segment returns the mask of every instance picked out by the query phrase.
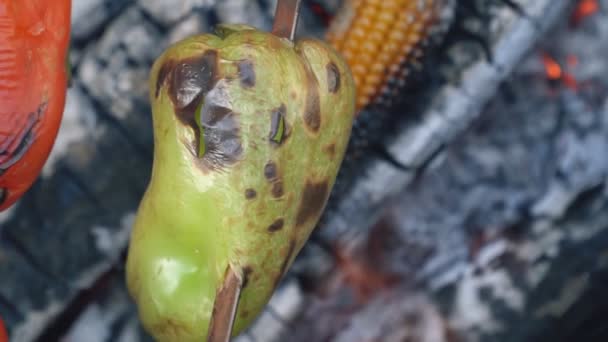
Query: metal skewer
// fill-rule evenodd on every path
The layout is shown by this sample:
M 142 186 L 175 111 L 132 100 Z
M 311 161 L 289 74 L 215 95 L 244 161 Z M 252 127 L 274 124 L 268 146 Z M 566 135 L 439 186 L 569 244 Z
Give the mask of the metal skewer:
M 278 0 L 275 15 L 272 33 L 280 37 L 288 38 L 293 41 L 297 25 L 299 14 L 301 0 Z
M 228 265 L 222 287 L 217 291 L 208 331 L 207 342 L 229 342 L 231 337 L 239 300 L 243 284 L 243 279 L 242 272 L 238 272 Z M 294 40 L 299 14 L 301 0 L 278 0 L 275 15 L 272 33 L 277 36 Z
M 207 342 L 226 342 L 230 341 L 241 292 L 243 284 L 242 275 L 235 272 L 229 265 L 225 275 L 224 282 L 216 295 L 208 332 Z

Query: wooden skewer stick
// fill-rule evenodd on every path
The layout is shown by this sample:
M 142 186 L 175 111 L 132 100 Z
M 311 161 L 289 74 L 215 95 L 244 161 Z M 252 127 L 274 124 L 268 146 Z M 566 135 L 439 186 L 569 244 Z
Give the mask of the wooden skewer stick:
M 231 266 L 228 266 L 222 286 L 217 292 L 211 317 L 208 333 L 207 342 L 229 342 L 231 337 L 235 318 L 237 310 L 243 283 L 242 275 L 235 272 Z
M 241 272 L 236 272 L 232 267 L 228 266 L 222 287 L 218 291 L 215 300 L 208 333 L 207 342 L 229 342 L 231 337 L 239 300 L 243 284 L 243 277 Z M 287 38 L 293 41 L 295 36 L 301 0 L 278 0 L 275 15 L 272 33 L 277 36 Z
M 293 41 L 297 25 L 299 14 L 301 0 L 278 0 L 275 15 L 272 33 L 277 36 L 287 38 Z

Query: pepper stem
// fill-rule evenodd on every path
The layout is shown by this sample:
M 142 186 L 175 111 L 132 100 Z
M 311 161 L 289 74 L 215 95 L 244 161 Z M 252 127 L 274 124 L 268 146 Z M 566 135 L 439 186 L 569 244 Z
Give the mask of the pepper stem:
M 293 41 L 295 36 L 299 14 L 301 0 L 278 0 L 276 8 L 274 22 L 272 30 L 273 34 L 280 37 L 287 38 Z

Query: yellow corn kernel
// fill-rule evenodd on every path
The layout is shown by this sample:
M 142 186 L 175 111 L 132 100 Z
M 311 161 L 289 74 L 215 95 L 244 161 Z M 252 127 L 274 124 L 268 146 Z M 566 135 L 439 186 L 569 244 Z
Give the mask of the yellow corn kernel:
M 375 97 L 387 88 L 387 82 L 392 79 L 401 79 L 409 72 L 402 69 L 407 67 L 410 62 L 414 63 L 419 56 L 420 47 L 429 36 L 439 17 L 444 0 L 345 0 L 343 7 L 332 23 L 327 33 L 326 39 L 343 55 L 353 72 L 357 90 L 357 106 L 358 110 L 374 102 Z

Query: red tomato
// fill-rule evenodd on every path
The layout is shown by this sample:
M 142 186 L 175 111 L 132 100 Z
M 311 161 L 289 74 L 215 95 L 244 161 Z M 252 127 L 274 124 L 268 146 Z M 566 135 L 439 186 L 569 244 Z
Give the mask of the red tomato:
M 4 326 L 2 319 L 0 317 L 0 342 L 8 342 L 8 335 Z
M 69 45 L 71 0 L 0 0 L 0 211 L 9 207 L 31 186 L 39 174 L 50 152 L 56 137 L 64 108 L 67 83 L 67 53 Z

